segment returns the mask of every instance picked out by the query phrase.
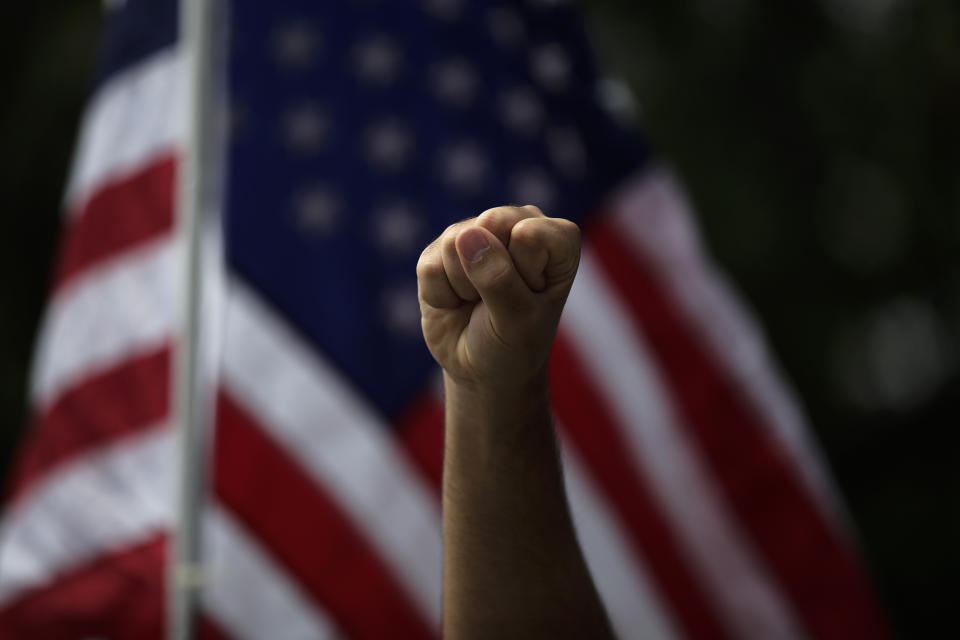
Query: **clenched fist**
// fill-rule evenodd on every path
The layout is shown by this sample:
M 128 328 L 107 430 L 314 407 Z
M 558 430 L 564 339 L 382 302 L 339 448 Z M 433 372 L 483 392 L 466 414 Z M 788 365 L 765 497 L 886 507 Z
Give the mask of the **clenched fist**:
M 568 220 L 545 217 L 535 206 L 493 208 L 474 218 L 454 224 L 424 250 L 417 267 L 423 333 L 430 351 L 444 370 L 445 412 L 442 529 L 444 538 L 443 637 L 455 640 L 490 638 L 612 638 L 608 622 L 577 541 L 567 504 L 552 423 L 546 371 L 548 358 L 562 310 L 579 265 L 580 235 L 578 227 Z
M 503 206 L 484 211 L 480 216 L 451 225 L 424 250 L 417 265 L 418 287 L 424 337 L 433 356 L 452 380 L 462 385 L 496 388 L 526 384 L 544 373 L 562 309 L 578 268 L 580 251 L 580 233 L 576 224 L 565 219 L 545 217 L 535 206 Z

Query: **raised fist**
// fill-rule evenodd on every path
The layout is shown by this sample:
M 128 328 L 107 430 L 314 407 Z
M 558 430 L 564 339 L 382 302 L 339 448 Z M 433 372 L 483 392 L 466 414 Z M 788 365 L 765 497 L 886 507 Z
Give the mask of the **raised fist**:
M 424 337 L 432 355 L 454 381 L 460 384 L 490 388 L 523 385 L 544 374 L 562 309 L 578 268 L 580 251 L 580 232 L 576 224 L 565 219 L 545 217 L 535 206 L 505 206 L 487 210 L 477 217 L 451 225 L 423 251 L 417 266 L 418 287 Z

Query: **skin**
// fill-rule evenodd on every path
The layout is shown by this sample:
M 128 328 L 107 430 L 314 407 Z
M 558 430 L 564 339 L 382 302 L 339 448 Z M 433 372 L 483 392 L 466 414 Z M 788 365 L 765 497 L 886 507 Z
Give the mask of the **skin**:
M 548 398 L 547 364 L 560 316 L 578 267 L 580 250 L 580 230 L 569 220 L 545 217 L 536 207 L 498 207 L 451 226 L 424 250 L 417 267 L 423 334 L 431 352 L 444 371 L 446 424 L 443 496 L 444 562 L 444 637 L 455 640 L 477 638 L 612 638 L 610 627 L 577 542 L 565 494 Z

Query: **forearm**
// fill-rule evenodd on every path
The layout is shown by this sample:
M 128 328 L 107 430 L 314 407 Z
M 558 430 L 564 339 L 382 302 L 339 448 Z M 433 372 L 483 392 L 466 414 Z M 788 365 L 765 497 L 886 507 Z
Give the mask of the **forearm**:
M 537 207 L 496 207 L 449 227 L 423 251 L 417 265 L 418 289 L 424 337 L 433 356 L 445 371 L 446 433 L 443 491 L 444 563 L 444 637 L 450 640 L 477 638 L 610 638 L 607 621 L 579 548 L 568 509 L 550 414 L 546 370 L 550 347 L 579 262 L 580 232 L 574 222 L 545 216 Z
M 493 389 L 463 386 L 446 377 L 446 436 L 443 499 L 444 552 L 444 638 L 601 638 L 610 636 L 606 619 L 577 543 L 566 500 L 556 443 L 551 420 L 545 372 L 525 387 Z

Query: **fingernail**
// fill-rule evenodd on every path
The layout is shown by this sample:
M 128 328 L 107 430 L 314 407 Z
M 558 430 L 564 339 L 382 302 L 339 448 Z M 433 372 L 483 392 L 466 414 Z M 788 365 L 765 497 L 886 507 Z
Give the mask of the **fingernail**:
M 461 233 L 459 240 L 462 252 L 469 262 L 474 263 L 479 261 L 490 248 L 490 244 L 485 235 L 477 228 L 468 229 Z

